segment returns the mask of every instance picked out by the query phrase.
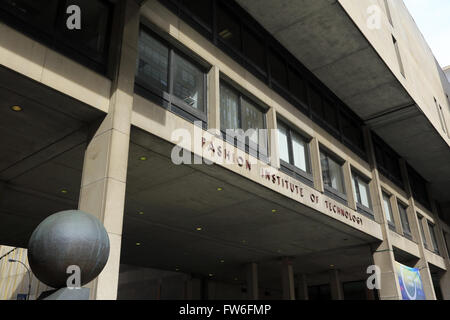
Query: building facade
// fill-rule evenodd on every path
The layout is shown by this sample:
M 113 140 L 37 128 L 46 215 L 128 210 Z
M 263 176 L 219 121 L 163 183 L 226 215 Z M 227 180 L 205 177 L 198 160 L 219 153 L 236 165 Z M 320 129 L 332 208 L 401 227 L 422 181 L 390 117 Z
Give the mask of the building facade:
M 449 83 L 401 0 L 324 1 L 183 0 L 47 1 L 45 5 L 24 1 L 3 1 L 0 5 L 1 118 L 0 197 L 0 256 L 19 246 L 10 256 L 25 263 L 27 241 L 40 221 L 59 211 L 78 208 L 102 220 L 110 238 L 111 250 L 108 262 L 98 279 L 89 284 L 92 299 L 400 299 L 404 295 L 399 264 L 418 270 L 425 299 L 450 299 L 450 131 Z M 4 259 L 0 261 L 0 299 L 15 299 L 26 292 L 28 280 L 24 269 Z M 48 288 L 33 277 L 31 298 L 36 298 Z M 67 8 L 74 3 L 80 8 L 80 29 L 70 25 L 77 13 Z M 379 270 L 377 289 L 366 286 L 372 270 Z M 247 132 L 242 140 L 234 133 Z

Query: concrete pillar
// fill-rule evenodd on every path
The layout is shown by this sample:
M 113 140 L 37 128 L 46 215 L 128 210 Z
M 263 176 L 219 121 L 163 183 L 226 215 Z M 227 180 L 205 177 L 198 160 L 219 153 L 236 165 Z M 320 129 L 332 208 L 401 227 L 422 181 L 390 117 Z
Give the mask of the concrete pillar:
M 217 133 L 220 134 L 220 75 L 220 71 L 218 66 L 213 66 L 208 74 L 208 129 L 217 130 Z
M 320 192 L 324 193 L 324 186 L 322 173 L 320 159 L 320 148 L 318 140 L 315 136 L 311 141 L 310 144 L 311 161 L 313 178 L 314 180 L 314 188 Z
M 401 171 L 403 179 L 405 183 L 405 188 L 408 195 L 408 200 L 409 204 L 408 211 L 408 219 L 409 219 L 413 235 L 418 243 L 420 258 L 414 267 L 420 269 L 420 273 L 425 295 L 427 300 L 436 300 L 436 296 L 435 293 L 432 279 L 428 263 L 425 255 L 425 251 L 424 240 L 421 233 L 419 223 L 420 223 L 417 214 L 417 210 L 415 205 L 415 201 L 413 197 L 408 175 L 406 163 L 403 158 L 400 162 Z
M 329 271 L 330 281 L 330 286 L 331 296 L 332 300 L 344 300 L 344 296 L 343 287 L 340 278 L 339 272 L 337 269 L 333 269 Z
M 307 279 L 305 274 L 299 274 L 297 277 L 297 300 L 309 300 L 308 289 L 307 283 Z
M 281 266 L 282 284 L 283 296 L 282 294 L 283 300 L 295 300 L 295 288 L 294 275 L 292 261 L 287 258 L 283 258 Z
M 383 209 L 383 199 L 380 179 L 376 164 L 376 160 L 371 133 L 369 128 L 364 128 L 364 136 L 367 148 L 370 167 L 371 165 L 372 179 L 370 186 L 371 194 L 373 198 L 372 201 L 375 219 L 381 226 L 383 241 L 379 244 L 372 247 L 374 264 L 379 267 L 381 272 L 380 277 L 380 283 L 379 296 L 381 300 L 401 300 L 402 298 L 397 274 L 395 268 L 395 259 L 392 244 L 389 235 L 389 225 Z M 393 210 L 397 207 L 392 205 L 392 201 L 391 206 Z M 396 214 L 398 215 L 398 209 Z
M 250 300 L 258 300 L 259 298 L 259 294 L 258 273 L 258 265 L 255 263 L 251 263 L 247 265 L 246 266 L 246 272 L 247 294 L 247 298 Z
M 195 278 L 191 277 L 187 277 L 185 281 L 185 299 L 188 300 L 201 300 L 202 298 L 202 283 L 200 279 Z
M 79 203 L 79 209 L 94 215 L 103 223 L 108 233 L 110 241 L 110 255 L 107 264 L 99 277 L 88 285 L 91 289 L 91 299 L 108 300 L 117 298 L 123 220 L 130 134 L 131 115 L 133 103 L 134 82 L 137 54 L 137 39 L 139 24 L 139 6 L 133 1 L 120 1 L 118 5 L 122 13 L 123 29 L 122 42 L 118 56 L 119 61 L 112 85 L 109 110 L 107 115 L 89 143 L 85 155 Z

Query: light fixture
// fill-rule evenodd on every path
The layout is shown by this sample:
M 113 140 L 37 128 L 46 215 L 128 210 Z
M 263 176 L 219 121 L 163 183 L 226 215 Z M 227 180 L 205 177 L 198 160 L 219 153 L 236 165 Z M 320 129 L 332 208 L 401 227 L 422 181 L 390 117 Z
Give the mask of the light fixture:
M 220 259 L 220 263 L 224 263 L 226 261 L 222 259 L 221 261 Z
M 209 277 L 213 277 L 215 275 L 211 273 L 210 272 Z
M 180 267 L 176 267 L 176 269 L 175 269 L 177 272 L 180 271 Z
M 277 211 L 278 210 L 274 209 L 273 208 L 272 213 L 277 213 Z
M 332 268 L 334 268 L 334 265 L 332 264 L 329 266 Z
M 221 192 L 222 190 L 223 192 L 223 188 L 219 187 L 218 186 L 217 191 Z
M 63 194 L 68 194 L 68 190 L 66 189 L 62 189 L 61 192 Z
M 238 278 L 236 277 L 235 276 L 234 281 L 238 281 Z
M 12 110 L 16 112 L 20 112 L 23 111 L 22 107 L 17 105 L 15 105 L 11 107 L 11 111 Z
M 197 227 L 196 229 L 197 231 L 201 231 L 204 229 L 201 227 Z
M 141 243 L 138 242 L 137 241 L 136 246 L 141 246 Z
M 248 242 L 246 240 L 242 240 L 242 243 L 245 244 Z
M 141 161 L 146 161 L 149 159 L 145 156 L 142 156 L 138 159 Z
M 144 213 L 145 212 L 141 211 L 137 214 L 142 215 L 144 215 Z

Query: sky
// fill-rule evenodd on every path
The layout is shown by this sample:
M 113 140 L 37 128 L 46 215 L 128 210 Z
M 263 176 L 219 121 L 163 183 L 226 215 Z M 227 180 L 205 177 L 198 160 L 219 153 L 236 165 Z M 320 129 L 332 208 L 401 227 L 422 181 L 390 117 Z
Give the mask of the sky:
M 441 67 L 450 66 L 450 0 L 403 0 L 433 52 Z

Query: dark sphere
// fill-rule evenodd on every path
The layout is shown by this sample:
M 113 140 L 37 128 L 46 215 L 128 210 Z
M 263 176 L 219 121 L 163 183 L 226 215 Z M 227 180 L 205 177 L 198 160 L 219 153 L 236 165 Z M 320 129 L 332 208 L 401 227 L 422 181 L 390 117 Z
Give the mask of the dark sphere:
M 53 288 L 63 288 L 67 286 L 67 280 L 71 273 L 67 274 L 67 267 L 75 265 L 81 269 L 81 286 L 85 285 L 97 277 L 105 266 L 109 256 L 110 245 L 108 235 L 102 223 L 92 215 L 79 211 L 72 210 L 57 213 L 45 219 L 34 231 L 29 241 L 28 248 L 28 258 L 30 266 L 34 274 L 40 281 Z

